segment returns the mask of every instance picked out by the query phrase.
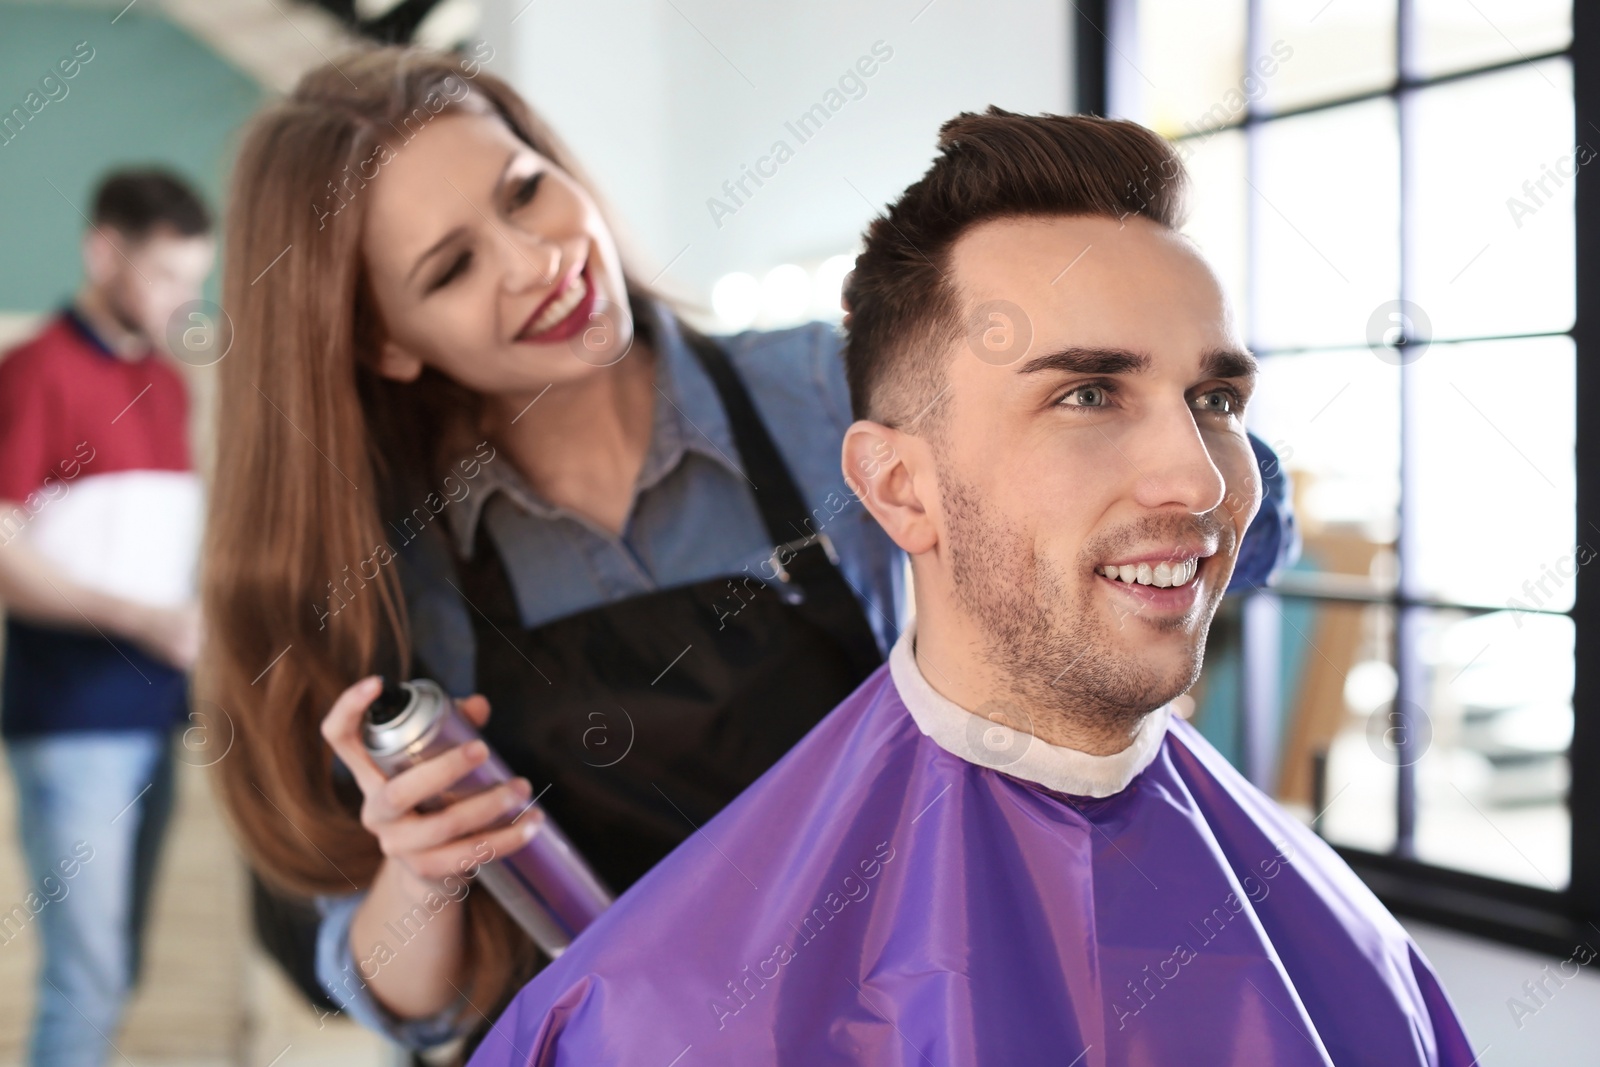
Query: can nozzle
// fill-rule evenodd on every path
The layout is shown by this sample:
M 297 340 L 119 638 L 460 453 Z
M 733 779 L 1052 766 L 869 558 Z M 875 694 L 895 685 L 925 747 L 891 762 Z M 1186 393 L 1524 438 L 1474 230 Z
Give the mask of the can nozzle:
M 391 682 L 385 679 L 380 693 L 369 706 L 366 715 L 367 721 L 373 725 L 381 725 L 389 722 L 401 715 L 412 702 L 412 692 L 402 683 Z

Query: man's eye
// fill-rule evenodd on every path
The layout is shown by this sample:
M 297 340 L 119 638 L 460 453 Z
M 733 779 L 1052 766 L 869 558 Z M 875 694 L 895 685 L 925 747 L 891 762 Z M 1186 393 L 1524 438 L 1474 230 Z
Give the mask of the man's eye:
M 1057 402 L 1060 407 L 1081 407 L 1094 408 L 1107 406 L 1108 400 L 1108 391 L 1100 385 L 1085 385 L 1074 388 L 1067 393 Z
M 1234 414 L 1238 412 L 1239 405 L 1237 394 L 1228 389 L 1215 389 L 1199 395 L 1195 401 L 1196 409 L 1205 413 L 1220 414 Z

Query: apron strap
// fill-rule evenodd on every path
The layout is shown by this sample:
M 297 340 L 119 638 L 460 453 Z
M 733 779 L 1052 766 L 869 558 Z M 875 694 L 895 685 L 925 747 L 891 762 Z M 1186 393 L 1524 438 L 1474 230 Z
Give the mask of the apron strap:
M 753 495 L 774 548 L 772 566 L 791 606 L 835 638 L 864 678 L 884 660 L 860 602 L 837 566 L 838 556 L 827 534 L 810 529 L 810 515 L 785 464 L 729 358 L 715 341 L 685 329 L 691 349 L 712 380 L 728 416 L 738 452 L 751 482 L 757 487 Z M 486 515 L 480 514 L 471 558 L 455 560 L 462 591 L 473 614 L 489 624 L 497 642 L 523 630 L 508 571 L 489 531 Z M 755 577 L 769 581 L 774 576 L 765 572 Z
M 800 596 L 789 598 L 796 609 L 832 634 L 865 676 L 884 661 L 861 604 L 840 570 L 838 555 L 827 533 L 812 528 L 812 518 L 784 461 L 726 352 L 717 341 L 686 328 L 683 335 L 720 394 L 748 479 L 755 485 L 754 497 L 775 548 L 770 562 L 778 578 Z
M 829 536 L 811 528 L 811 513 L 802 500 L 791 475 L 742 381 L 720 343 L 687 327 L 682 332 L 698 362 L 712 380 L 728 418 L 749 481 L 755 486 L 754 497 L 775 550 L 771 562 L 778 579 L 808 591 L 825 579 L 826 572 L 835 571 L 839 558 Z

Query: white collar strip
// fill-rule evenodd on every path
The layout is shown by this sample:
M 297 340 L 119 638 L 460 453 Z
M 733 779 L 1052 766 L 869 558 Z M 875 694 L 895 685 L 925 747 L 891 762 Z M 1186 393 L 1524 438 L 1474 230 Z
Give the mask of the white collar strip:
M 1167 731 L 1171 709 L 1164 705 L 1145 717 L 1132 743 L 1123 751 L 1103 757 L 1048 743 L 1037 737 L 988 720 L 958 705 L 931 687 L 916 662 L 914 650 L 915 619 L 904 628 L 889 656 L 891 675 L 902 700 L 922 733 L 948 752 L 971 763 L 987 767 L 1064 794 L 1100 798 L 1120 792 L 1154 760 Z

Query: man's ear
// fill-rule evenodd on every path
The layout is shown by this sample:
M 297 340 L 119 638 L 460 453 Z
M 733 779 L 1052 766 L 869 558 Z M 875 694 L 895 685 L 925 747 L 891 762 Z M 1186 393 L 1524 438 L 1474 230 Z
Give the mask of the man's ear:
M 380 351 L 377 370 L 380 375 L 402 382 L 411 382 L 419 377 L 424 367 L 423 361 L 407 349 L 392 340 L 384 340 Z
M 842 448 L 842 467 L 848 488 L 860 499 L 892 540 L 912 556 L 934 549 L 939 537 L 924 496 L 935 490 L 931 455 L 925 442 L 918 437 L 872 421 L 858 420 L 847 429 Z

